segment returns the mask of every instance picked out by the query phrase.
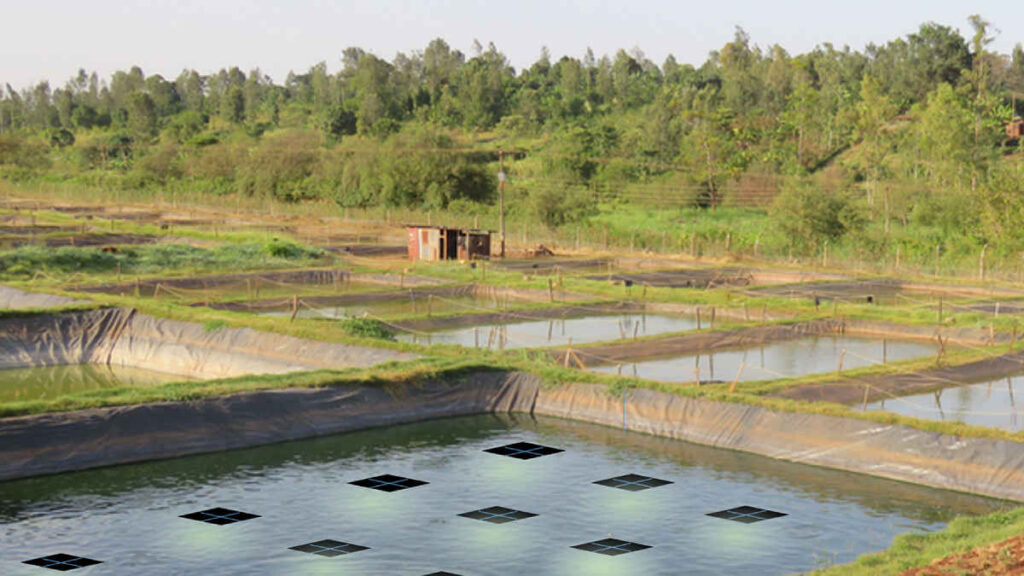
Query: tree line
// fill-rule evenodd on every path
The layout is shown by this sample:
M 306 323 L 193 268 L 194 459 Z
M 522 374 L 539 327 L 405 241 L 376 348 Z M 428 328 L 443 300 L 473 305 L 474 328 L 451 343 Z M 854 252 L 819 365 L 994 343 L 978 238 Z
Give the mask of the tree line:
M 453 201 L 487 207 L 494 199 L 497 148 L 515 151 L 509 168 L 518 194 L 551 226 L 586 217 L 596 199 L 626 202 L 642 198 L 645 185 L 701 207 L 752 199 L 751 190 L 763 191 L 793 235 L 812 237 L 806 248 L 876 220 L 888 227 L 916 222 L 988 241 L 1024 241 L 1018 218 L 1024 214 L 1024 174 L 1003 126 L 1024 109 L 1024 50 L 1019 43 L 1009 55 L 991 51 L 993 26 L 979 16 L 970 16 L 967 37 L 952 27 L 927 22 L 911 34 L 860 51 L 824 44 L 797 56 L 778 45 L 758 47 L 743 29 L 699 66 L 678 62 L 671 54 L 659 65 L 634 48 L 610 55 L 554 58 L 545 49 L 530 67 L 516 71 L 498 47 L 476 43 L 468 56 L 436 38 L 422 50 L 385 59 L 357 47 L 343 50 L 336 74 L 322 62 L 277 84 L 259 70 L 224 69 L 210 75 L 187 69 L 172 80 L 133 67 L 104 79 L 83 70 L 58 88 L 45 81 L 19 91 L 7 84 L 0 93 L 0 175 L 8 179 L 56 178 L 127 187 L 186 187 L 218 193 L 264 194 L 290 200 L 326 197 L 346 206 L 448 207 Z

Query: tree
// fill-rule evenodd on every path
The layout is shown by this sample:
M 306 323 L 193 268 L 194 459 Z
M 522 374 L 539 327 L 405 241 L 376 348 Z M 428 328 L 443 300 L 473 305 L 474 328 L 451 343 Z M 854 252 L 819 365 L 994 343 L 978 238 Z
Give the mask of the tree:
M 159 127 L 159 119 L 154 101 L 146 92 L 136 92 L 130 95 L 128 103 L 128 128 L 137 141 L 148 141 L 156 135 Z
M 240 124 L 245 118 L 245 102 L 243 90 L 238 86 L 230 86 L 222 98 L 220 104 L 220 116 L 226 121 L 233 124 Z

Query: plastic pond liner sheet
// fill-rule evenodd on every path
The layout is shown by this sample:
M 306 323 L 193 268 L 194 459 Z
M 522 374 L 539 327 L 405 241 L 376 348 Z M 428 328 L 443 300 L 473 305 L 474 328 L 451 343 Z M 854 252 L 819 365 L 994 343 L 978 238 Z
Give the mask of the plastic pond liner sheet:
M 196 379 L 226 378 L 250 374 L 276 374 L 299 371 L 370 366 L 381 362 L 413 359 L 415 355 L 389 350 L 310 340 L 248 329 L 210 328 L 201 324 L 175 321 L 147 316 L 127 309 L 103 309 L 83 312 L 38 315 L 0 319 L 0 369 L 82 364 L 93 364 L 132 367 Z
M 938 531 L 956 515 L 980 515 L 1007 508 L 1006 502 L 833 471 L 555 418 L 511 418 L 490 415 L 408 424 L 238 451 L 4 483 L 0 496 L 0 573 L 11 576 L 42 574 L 40 566 L 107 574 L 351 574 L 565 575 L 792 574 L 830 563 L 849 562 L 861 554 L 886 548 L 897 533 Z
M 920 394 L 887 398 L 867 405 L 865 409 L 869 411 L 880 410 L 920 418 L 964 423 L 971 425 L 990 427 L 1016 432 L 1024 431 L 1024 374 L 981 383 L 948 387 Z
M 668 333 L 689 331 L 697 328 L 696 319 L 656 314 L 626 313 L 611 315 L 592 315 L 588 316 L 525 321 L 501 324 L 485 324 L 477 327 L 422 333 L 407 333 L 399 335 L 399 340 L 421 344 L 455 344 L 471 347 L 501 349 L 565 346 L 571 340 L 574 345 L 639 337 Z
M 0 402 L 10 402 L 54 399 L 68 394 L 110 388 L 135 387 L 146 387 L 171 382 L 187 380 L 184 376 L 151 371 L 128 366 L 119 366 L 84 364 L 5 369 L 0 370 Z
M 853 369 L 891 361 L 902 360 L 937 354 L 939 344 L 926 341 L 897 341 L 845 335 L 814 335 L 791 340 L 767 342 L 755 347 L 691 353 L 671 358 L 591 367 L 595 371 L 614 374 L 633 375 L 641 378 L 669 382 L 695 382 L 698 376 L 701 382 L 731 381 L 737 378 L 741 381 L 776 379 L 837 371 L 841 357 L 843 369 Z
M 25 309 L 43 309 L 82 304 L 90 304 L 90 302 L 56 295 L 37 293 L 31 293 L 7 286 L 0 285 L 0 309 L 20 310 Z

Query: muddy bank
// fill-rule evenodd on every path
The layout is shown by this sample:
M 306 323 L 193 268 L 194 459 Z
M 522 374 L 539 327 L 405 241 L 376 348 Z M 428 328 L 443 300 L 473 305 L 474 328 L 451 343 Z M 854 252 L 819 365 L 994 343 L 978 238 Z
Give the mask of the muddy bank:
M 732 330 L 705 332 L 695 332 L 668 337 L 601 345 L 592 345 L 573 348 L 573 352 L 588 366 L 605 365 L 689 354 L 713 349 L 717 350 L 732 348 L 753 347 L 764 343 L 806 336 L 837 333 L 843 331 L 844 323 L 840 320 L 826 320 L 783 325 L 771 325 Z M 557 360 L 564 360 L 565 349 L 555 349 L 548 353 Z
M 574 348 L 574 352 L 587 366 L 625 363 L 720 350 L 753 347 L 768 343 L 817 335 L 842 334 L 897 340 L 937 340 L 940 335 L 949 344 L 976 346 L 1007 343 L 1011 336 L 970 328 L 938 328 L 923 326 L 908 326 L 890 323 L 843 319 L 828 319 L 806 322 L 758 326 L 738 329 L 690 333 L 674 336 L 600 345 L 590 345 Z M 716 316 L 737 318 L 742 310 L 728 309 L 716 309 Z M 663 311 L 683 312 L 684 308 L 676 305 L 658 306 Z M 549 352 L 557 360 L 564 360 L 565 349 L 557 349 Z M 702 308 L 705 321 L 711 321 L 707 309 Z
M 639 313 L 643 311 L 643 305 L 626 302 L 594 304 L 586 307 L 574 306 L 560 306 L 549 308 L 505 312 L 501 311 L 434 318 L 424 318 L 394 322 L 395 326 L 401 329 L 417 332 L 429 332 L 498 324 L 509 324 L 535 321 L 568 319 L 592 316 L 613 315 L 627 313 Z
M 17 247 L 29 245 L 39 245 L 49 247 L 95 247 L 129 245 L 141 245 L 158 243 L 164 241 L 163 237 L 126 234 L 96 233 L 81 233 L 83 234 L 49 236 L 41 237 L 0 237 L 0 246 Z
M 552 292 L 542 290 L 505 288 L 491 285 L 473 284 L 474 285 L 446 286 L 375 292 L 361 292 L 326 296 L 302 297 L 300 302 L 311 307 L 339 307 L 408 300 L 421 301 L 425 304 L 428 299 L 435 298 L 442 300 L 446 298 L 471 297 L 498 303 L 531 303 L 582 299 L 586 297 L 556 290 Z M 209 308 L 238 311 L 269 311 L 282 309 L 282 299 L 270 299 L 208 304 Z M 370 277 L 380 278 L 388 275 L 353 274 L 350 278 L 354 281 L 373 281 Z M 428 322 L 438 322 L 441 327 L 445 326 L 445 322 L 459 322 L 459 316 L 429 320 Z M 491 312 L 480 315 L 471 315 L 471 317 L 490 316 Z M 389 279 L 399 280 L 398 276 L 393 276 Z M 418 326 L 418 321 L 408 323 Z M 466 310 L 472 312 L 471 308 Z
M 165 288 L 192 290 L 217 289 L 234 286 L 241 289 L 258 287 L 261 282 L 274 284 L 321 285 L 337 285 L 350 281 L 366 282 L 390 286 L 395 285 L 413 286 L 434 285 L 444 282 L 431 278 L 407 275 L 387 274 L 361 274 L 341 269 L 307 269 L 198 276 L 182 278 L 159 278 L 107 284 L 69 286 L 67 290 L 88 293 L 102 293 L 126 296 L 138 293 L 143 296 L 151 296 L 159 285 Z
M 833 417 L 770 411 L 762 408 L 681 397 L 647 390 L 632 390 L 624 396 L 608 394 L 602 386 L 575 384 L 548 386 L 535 377 L 517 373 L 479 373 L 451 379 L 380 387 L 360 386 L 256 392 L 187 403 L 163 403 L 4 419 L 0 420 L 0 480 L 237 448 L 401 423 L 489 412 L 538 414 L 602 424 L 711 446 L 761 454 L 782 460 L 863 473 L 935 487 L 1024 501 L 1024 443 L 985 439 L 952 437 L 908 428 Z
M 680 269 L 630 274 L 614 273 L 588 276 L 587 279 L 626 285 L 679 288 L 688 288 L 707 289 L 724 286 L 735 286 L 739 287 L 748 286 L 753 283 L 753 276 L 749 270 L 740 268 L 714 268 L 710 269 Z
M 196 379 L 226 378 L 254 374 L 277 374 L 289 372 L 371 366 L 382 362 L 415 359 L 416 355 L 388 350 L 308 340 L 278 334 L 231 328 L 210 329 L 199 324 L 159 319 L 123 309 L 104 309 L 79 312 L 0 319 L 0 369 L 77 364 L 96 364 L 133 367 Z
M 841 382 L 826 382 L 796 386 L 769 395 L 774 397 L 858 405 L 864 401 L 867 388 L 867 401 L 871 402 L 968 384 L 990 381 L 1019 374 L 1024 372 L 1024 353 L 1018 352 L 955 366 L 941 366 L 914 373 L 900 373 L 860 378 Z

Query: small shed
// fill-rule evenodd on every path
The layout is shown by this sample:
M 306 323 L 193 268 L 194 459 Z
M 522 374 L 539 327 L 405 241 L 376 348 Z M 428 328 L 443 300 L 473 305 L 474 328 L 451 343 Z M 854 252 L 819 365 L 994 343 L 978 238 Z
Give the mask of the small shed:
M 1024 137 L 1024 119 L 1016 118 L 1006 125 L 1006 135 L 1008 140 L 1018 140 Z
M 491 237 L 492 231 L 486 230 L 452 228 L 441 226 L 416 225 L 406 225 L 408 233 L 408 250 L 410 261 L 468 260 L 489 259 L 491 251 Z

